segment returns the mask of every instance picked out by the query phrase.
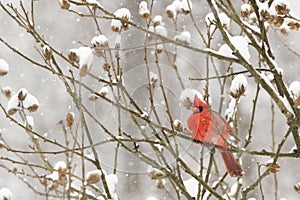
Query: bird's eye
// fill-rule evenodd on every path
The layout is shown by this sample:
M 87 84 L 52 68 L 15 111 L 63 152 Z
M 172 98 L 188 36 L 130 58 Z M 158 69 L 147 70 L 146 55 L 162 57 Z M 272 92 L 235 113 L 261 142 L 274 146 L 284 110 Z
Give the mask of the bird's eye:
M 198 106 L 198 112 L 202 112 L 203 108 L 203 106 Z

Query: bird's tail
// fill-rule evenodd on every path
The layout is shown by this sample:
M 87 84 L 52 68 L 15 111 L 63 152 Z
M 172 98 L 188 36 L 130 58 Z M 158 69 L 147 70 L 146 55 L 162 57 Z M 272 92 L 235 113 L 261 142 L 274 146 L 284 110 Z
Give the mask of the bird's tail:
M 233 177 L 238 177 L 243 175 L 243 171 L 240 165 L 236 160 L 232 152 L 225 150 L 219 150 L 219 151 L 224 162 L 228 173 Z

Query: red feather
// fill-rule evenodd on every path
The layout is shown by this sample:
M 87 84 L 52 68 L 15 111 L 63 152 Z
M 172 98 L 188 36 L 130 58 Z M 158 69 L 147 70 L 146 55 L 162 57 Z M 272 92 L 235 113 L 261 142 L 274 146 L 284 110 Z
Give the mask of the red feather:
M 192 133 L 193 138 L 200 141 L 210 144 L 215 144 L 227 148 L 227 144 L 223 139 L 227 140 L 231 135 L 238 140 L 238 137 L 234 134 L 233 130 L 230 126 L 219 114 L 215 112 L 210 110 L 206 104 L 199 98 L 195 95 L 193 106 L 193 113 L 188 119 L 188 126 Z M 242 168 L 236 160 L 234 156 L 230 151 L 218 149 L 224 162 L 227 170 L 230 175 L 234 177 L 242 176 L 243 172 Z

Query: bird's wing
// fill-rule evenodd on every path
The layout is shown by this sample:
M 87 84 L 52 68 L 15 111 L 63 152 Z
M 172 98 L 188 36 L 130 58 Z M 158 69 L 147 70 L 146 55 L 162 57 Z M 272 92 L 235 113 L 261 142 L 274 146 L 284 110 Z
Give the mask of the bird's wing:
M 224 139 L 228 139 L 229 136 L 233 136 L 237 141 L 241 141 L 240 140 L 237 135 L 236 136 L 233 130 L 225 119 L 220 116 L 217 112 L 213 111 L 212 114 L 212 120 L 211 118 L 212 122 L 217 126 L 215 127 L 219 130 L 215 130 L 220 133 L 222 133 L 220 132 L 226 133 L 226 138 Z

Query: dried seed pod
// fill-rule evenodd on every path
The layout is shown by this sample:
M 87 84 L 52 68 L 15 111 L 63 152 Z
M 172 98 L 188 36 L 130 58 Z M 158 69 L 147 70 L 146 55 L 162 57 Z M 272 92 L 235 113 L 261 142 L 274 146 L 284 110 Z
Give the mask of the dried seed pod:
M 0 189 L 0 199 L 3 200 L 12 200 L 13 199 L 11 191 L 7 188 L 4 187 Z
M 78 65 L 79 61 L 79 57 L 76 52 L 75 49 L 71 49 L 68 54 L 68 59 L 69 57 L 70 62 L 75 63 L 77 63 Z
M 113 19 L 111 23 L 111 30 L 114 32 L 120 32 L 122 28 L 126 30 L 129 28 L 129 24 L 123 21 L 117 20 L 118 19 Z M 113 14 L 117 17 L 127 21 L 130 21 L 131 17 L 131 15 L 130 11 L 126 8 L 121 8 L 119 9 Z
M 3 59 L 0 59 L 0 76 L 3 76 L 7 74 L 9 70 L 9 66 L 7 62 Z
M 279 16 L 277 16 L 274 21 L 274 26 L 279 27 L 283 24 L 284 20 L 284 18 Z
M 102 96 L 104 96 L 108 94 L 109 90 L 109 88 L 108 87 L 104 87 L 100 89 L 99 94 Z
M 61 8 L 63 9 L 67 9 L 65 10 L 69 9 L 70 5 L 69 1 L 67 0 L 59 0 Z
M 276 11 L 278 15 L 285 15 L 289 14 L 290 10 L 286 4 L 279 4 L 275 6 L 275 11 Z
M 300 24 L 297 22 L 289 22 L 288 25 L 291 30 L 295 30 L 298 31 L 300 27 Z
M 287 34 L 288 36 L 289 30 L 285 25 L 285 27 L 281 27 L 280 30 L 281 33 L 286 36 Z
M 162 190 L 163 189 L 165 188 L 165 181 L 166 183 L 165 179 L 157 179 L 156 182 L 156 186 L 157 188 Z
M 50 60 L 51 57 L 53 53 L 51 48 L 47 45 L 46 44 L 43 48 L 43 54 L 46 60 Z
M 271 168 L 272 167 L 271 173 L 275 173 L 279 172 L 280 166 L 278 163 L 272 164 L 274 163 L 268 163 L 267 162 L 266 167 Z
M 294 185 L 294 190 L 298 193 L 300 193 L 300 182 Z
M 298 97 L 297 98 L 294 102 L 294 106 L 295 108 L 299 108 L 300 106 L 300 96 Z
M 192 2 L 189 0 L 182 0 L 181 3 L 181 13 L 185 15 L 189 14 L 191 12 L 192 6 Z
M 151 179 L 156 179 L 154 180 L 166 178 L 166 175 L 160 170 L 155 168 L 149 167 L 148 170 L 148 174 Z
M 54 168 L 56 171 L 54 172 L 57 172 L 58 176 L 58 180 L 63 182 L 64 184 L 67 180 L 67 175 L 66 177 L 67 171 L 67 167 L 64 161 L 60 161 L 56 163 Z
M 89 185 L 97 183 L 101 180 L 101 176 L 102 174 L 100 170 L 95 170 L 88 172 L 86 180 L 86 184 Z
M 139 15 L 141 18 L 148 19 L 150 16 L 150 11 L 147 7 L 147 3 L 146 1 L 142 1 L 139 5 Z
M 175 119 L 173 123 L 174 129 L 177 131 L 181 131 L 179 132 L 183 131 L 183 125 L 181 121 L 177 119 L 176 120 Z
M 19 90 L 18 95 L 18 100 L 20 101 L 24 101 L 28 93 L 27 89 L 23 88 Z
M 92 93 L 93 94 L 89 94 L 88 99 L 91 101 L 95 101 L 99 98 L 98 97 L 96 94 Z
M 163 44 L 159 44 L 156 46 L 155 53 L 159 54 L 163 51 L 164 47 Z
M 241 8 L 241 13 L 242 17 L 247 18 L 251 15 L 250 14 L 254 12 L 253 7 L 249 4 L 246 3 L 242 5 Z
M 11 88 L 7 86 L 8 87 L 5 87 L 1 88 L 1 92 L 5 95 L 6 98 L 10 98 L 11 96 L 12 91 Z
M 108 72 L 109 70 L 110 72 L 111 65 L 108 63 L 104 63 L 103 65 L 103 69 Z
M 73 125 L 75 118 L 75 114 L 73 112 L 69 112 L 68 114 L 67 112 L 66 119 L 67 126 L 71 127 Z
M 153 21 L 153 26 L 155 27 L 159 25 L 161 25 L 162 21 L 162 16 L 161 15 L 157 15 L 153 18 L 152 23 Z
M 243 95 L 244 95 L 245 92 L 247 87 L 247 81 L 246 77 L 242 74 L 237 75 L 235 78 L 234 78 L 230 87 L 230 94 L 233 98 L 238 99 Z

